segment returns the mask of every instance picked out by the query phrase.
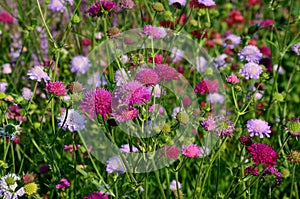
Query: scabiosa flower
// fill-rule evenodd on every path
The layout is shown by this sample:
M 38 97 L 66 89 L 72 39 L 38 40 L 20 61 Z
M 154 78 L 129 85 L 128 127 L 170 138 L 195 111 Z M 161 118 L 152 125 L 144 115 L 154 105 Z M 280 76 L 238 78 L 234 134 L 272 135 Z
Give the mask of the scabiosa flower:
M 265 26 L 269 26 L 274 24 L 274 21 L 271 19 L 267 19 L 263 21 L 260 23 L 260 26 L 265 27 Z
M 0 92 L 5 92 L 8 84 L 5 82 L 0 82 Z
M 197 57 L 196 58 L 196 69 L 199 73 L 203 73 L 207 67 L 208 66 L 208 62 L 205 57 L 201 56 Z
M 106 90 L 101 88 L 98 88 L 93 91 L 89 91 L 85 93 L 84 98 L 81 102 L 80 107 L 83 113 L 87 113 L 89 114 L 91 119 L 93 119 L 95 115 L 97 116 L 102 115 L 105 120 L 107 120 L 107 115 L 111 113 L 112 111 L 111 107 L 112 101 L 112 97 L 110 92 Z
M 216 124 L 215 120 L 211 117 L 209 117 L 203 121 L 202 122 L 201 124 L 204 129 L 208 131 L 214 130 L 216 128 Z
M 214 58 L 214 59 L 213 61 L 215 65 L 219 68 L 225 65 L 226 65 L 227 61 L 226 63 L 226 59 L 231 59 L 227 56 L 229 55 L 223 54 L 219 55 L 218 57 Z
M 27 99 L 27 101 L 31 99 L 33 95 L 33 92 L 31 91 L 32 90 L 26 87 L 25 86 L 22 90 L 22 96 L 26 101 Z
M 118 86 L 120 86 L 127 82 L 129 78 L 127 73 L 126 72 L 124 68 L 120 69 L 122 70 L 117 70 L 115 74 L 115 79 L 117 87 Z
M 171 67 L 166 64 L 157 64 L 154 70 L 155 70 L 155 72 L 159 75 L 157 76 L 161 79 L 159 80 L 162 81 L 177 80 L 179 75 L 179 74 L 175 69 Z
M 162 54 L 156 54 L 154 57 L 154 63 L 157 64 L 162 64 L 164 58 Z M 153 63 L 153 57 L 150 57 L 148 61 L 148 62 Z
M 212 104 L 220 103 L 222 104 L 224 102 L 225 98 L 225 96 L 221 94 L 217 93 L 210 93 L 212 94 L 208 94 L 207 97 L 207 101 L 211 103 Z
M 218 80 L 204 80 L 200 82 L 195 86 L 194 91 L 195 93 L 200 94 L 210 93 L 214 93 L 218 91 L 218 82 L 219 84 Z
M 32 182 L 31 183 L 25 184 L 24 187 L 25 194 L 30 196 L 31 195 L 35 194 L 36 192 L 37 194 L 38 187 L 36 183 Z
M 299 163 L 300 163 L 300 152 L 298 151 L 292 150 L 291 152 L 287 157 L 290 162 Z
M 65 1 L 63 0 L 51 0 L 50 5 L 49 3 L 48 8 L 54 12 L 62 12 L 66 9 L 63 3 Z
M 68 114 L 66 110 L 60 117 L 56 118 L 58 119 L 58 126 L 64 130 L 68 129 L 67 128 L 72 132 L 84 129 L 85 127 L 84 125 L 85 121 L 83 117 L 75 110 L 73 109 L 69 109 L 68 112 Z M 67 116 L 65 115 L 67 114 Z
M 22 187 L 18 190 L 16 192 L 17 185 L 18 187 L 17 181 L 21 180 L 20 179 L 20 177 L 13 173 L 12 174 L 8 174 L 4 176 L 0 179 L 0 197 L 2 197 L 6 199 L 16 199 L 19 197 L 23 196 L 25 192 L 24 191 L 24 187 Z
M 300 42 L 297 43 L 291 46 L 291 50 L 297 55 L 300 56 Z
M 255 144 L 250 145 L 247 149 L 249 156 L 256 165 L 262 164 L 262 166 L 267 167 L 272 167 L 272 166 L 277 164 L 276 160 L 277 162 L 278 155 L 277 153 L 273 148 L 266 144 L 257 143 L 253 143 Z
M 108 199 L 108 195 L 103 192 L 94 192 L 92 193 L 88 194 L 90 195 L 84 196 L 84 199 Z
M 181 6 L 186 6 L 186 0 L 169 0 L 169 5 L 174 5 L 175 4 L 176 5 L 177 4 Z
M 109 158 L 106 163 L 106 172 L 111 173 L 116 172 L 118 174 L 120 173 L 121 174 L 125 173 L 125 166 L 122 162 L 118 156 L 114 156 L 110 158 Z
M 5 24 L 9 24 L 13 23 L 13 19 L 12 15 L 7 12 L 3 11 L 5 12 L 1 12 L 0 15 L 0 22 L 7 23 Z
M 200 152 L 199 157 L 205 157 L 209 155 L 210 153 L 210 149 L 209 148 L 205 146 L 201 146 L 200 148 Z
M 252 45 L 248 45 L 243 48 L 243 49 L 239 51 L 238 56 L 241 61 L 246 60 L 249 62 L 251 62 L 258 63 L 261 58 L 262 58 L 262 54 L 258 48 L 256 46 Z
M 170 159 L 177 160 L 179 156 L 181 153 L 179 149 L 177 147 L 173 146 L 163 146 L 161 150 L 162 150 L 162 151 L 161 155 L 167 158 L 168 159 Z
M 106 85 L 107 83 L 107 81 L 104 75 L 102 75 L 102 77 L 100 77 L 100 73 L 99 72 L 95 72 L 88 80 L 88 85 L 89 85 L 93 88 L 95 88 Z
M 227 119 L 222 119 L 218 121 L 217 122 L 217 126 L 215 130 L 216 134 L 219 138 L 224 138 L 222 137 L 228 136 L 230 137 L 234 131 L 235 130 L 234 125 L 235 124 L 231 121 Z
M 46 88 L 47 92 L 53 93 L 53 94 L 57 96 L 61 96 L 66 95 L 66 89 L 63 84 L 63 82 L 57 81 L 55 82 L 51 82 L 47 83 Z
M 291 121 L 289 121 L 284 129 L 288 131 L 292 136 L 300 136 L 300 118 L 293 117 Z
M 231 35 L 226 36 L 223 41 L 222 45 L 224 46 L 222 47 L 227 47 L 231 49 L 232 49 L 236 46 L 241 43 L 241 37 L 234 34 L 229 34 Z
M 123 107 L 116 110 L 116 111 L 112 113 L 112 117 L 113 116 L 115 117 L 117 121 L 121 122 L 125 122 L 129 121 L 138 117 L 139 113 L 138 109 L 134 108 L 129 109 L 125 107 L 124 109 Z
M 155 70 L 149 68 L 145 68 L 135 75 L 135 80 L 138 81 L 143 84 L 148 85 L 153 85 L 159 82 L 160 79 L 159 78 L 156 72 L 155 71 Z
M 173 58 L 173 62 L 181 61 L 183 59 L 184 55 L 184 51 L 181 50 L 175 47 L 174 46 L 171 50 L 171 57 Z
M 2 66 L 2 73 L 5 74 L 11 74 L 12 72 L 11 65 L 8 63 L 4 64 Z
M 71 72 L 79 73 L 84 74 L 86 73 L 91 66 L 90 60 L 86 57 L 81 55 L 80 55 L 73 57 L 73 58 L 71 62 L 70 67 Z
M 269 135 L 271 132 L 270 127 L 266 121 L 259 119 L 250 119 L 249 121 L 248 119 L 246 126 L 247 126 L 247 130 L 250 134 L 251 137 L 256 136 L 260 136 L 260 138 L 263 138 L 265 134 L 267 138 L 271 136 Z
M 28 71 L 27 75 L 29 76 L 29 79 L 34 80 L 38 80 L 36 81 L 41 82 L 42 79 L 46 82 L 51 80 L 47 73 L 46 74 L 43 70 L 43 67 L 41 66 L 35 66 L 35 67 Z
M 181 111 L 181 107 L 175 107 L 172 112 L 172 116 L 175 120 L 177 116 L 177 114 Z
M 249 136 L 241 136 L 239 139 L 240 143 L 246 146 L 250 146 L 253 142 L 252 143 L 252 138 Z
M 254 176 L 259 176 L 260 174 L 260 173 L 257 167 L 252 166 L 248 166 L 250 167 L 245 168 L 245 172 L 246 174 L 250 174 Z
M 100 0 L 100 2 L 97 2 L 91 5 L 91 6 L 88 10 L 89 16 L 94 17 L 99 16 L 97 17 L 101 16 L 103 9 L 108 11 L 113 9 L 115 8 L 117 4 L 114 2 L 107 0 Z
M 120 7 L 123 9 L 133 9 L 135 5 L 135 3 L 131 0 L 121 0 L 120 3 Z
M 144 34 L 151 38 L 157 39 L 164 38 L 166 35 L 167 34 L 165 29 L 162 27 L 158 27 L 150 25 L 145 25 L 142 32 Z
M 151 98 L 151 94 L 147 88 L 143 86 L 142 86 L 138 88 L 132 93 L 130 100 L 129 98 L 129 105 L 132 106 L 135 104 L 140 105 L 147 104 L 147 101 Z
M 191 144 L 187 146 L 183 146 L 182 149 L 182 154 L 187 157 L 192 158 L 199 157 L 200 155 L 201 150 L 200 149 L 197 144 Z
M 170 190 L 175 191 L 177 191 L 177 189 L 181 189 L 182 186 L 180 182 L 177 183 L 176 180 L 172 180 L 170 184 L 170 188 L 169 186 Z
M 265 168 L 267 169 L 264 171 L 264 174 L 270 174 L 275 176 L 276 177 L 274 185 L 275 187 L 280 185 L 282 180 L 282 175 L 276 168 L 272 166 L 272 167 Z
M 216 5 L 214 1 L 212 0 L 198 0 L 198 3 L 201 5 L 203 5 L 207 7 L 212 7 Z
M 255 63 L 251 63 L 253 62 L 249 63 L 248 63 L 244 65 L 242 69 L 239 70 L 239 73 L 247 79 L 259 79 L 260 74 L 263 72 L 262 67 L 259 65 Z
M 58 184 L 56 185 L 56 189 L 64 189 L 70 187 L 70 183 L 66 178 L 62 178 Z
M 240 82 L 239 78 L 234 74 L 229 75 L 231 76 L 226 77 L 226 82 L 234 84 L 236 84 Z
M 137 148 L 134 146 L 130 147 L 130 145 L 128 144 L 124 144 L 122 145 L 121 146 L 120 152 L 121 151 L 124 153 L 129 154 L 131 152 L 138 152 L 139 151 L 138 148 Z

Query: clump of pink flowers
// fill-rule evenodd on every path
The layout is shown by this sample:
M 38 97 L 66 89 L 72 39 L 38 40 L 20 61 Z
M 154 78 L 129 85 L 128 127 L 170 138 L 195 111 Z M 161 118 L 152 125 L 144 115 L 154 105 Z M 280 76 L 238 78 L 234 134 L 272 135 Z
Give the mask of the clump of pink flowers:
M 51 82 L 47 83 L 46 88 L 47 92 L 53 93 L 54 95 L 58 96 L 62 96 L 66 95 L 66 89 L 63 84 L 63 82 L 57 81 L 55 82 Z

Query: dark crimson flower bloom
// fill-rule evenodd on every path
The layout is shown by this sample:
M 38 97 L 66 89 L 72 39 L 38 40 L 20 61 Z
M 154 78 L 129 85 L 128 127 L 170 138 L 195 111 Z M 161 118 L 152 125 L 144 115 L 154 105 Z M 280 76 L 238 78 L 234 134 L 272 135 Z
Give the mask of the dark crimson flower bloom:
M 252 161 L 257 165 L 262 164 L 262 166 L 267 167 L 272 167 L 272 166 L 277 164 L 278 155 L 276 151 L 273 148 L 266 144 L 256 143 L 254 143 L 247 148 L 249 155 L 250 153 L 249 158 L 252 158 Z
M 160 23 L 160 26 L 166 27 L 164 28 L 174 29 L 174 23 L 169 20 L 162 20 L 164 21 L 160 21 L 159 25 Z
M 239 140 L 241 143 L 242 144 L 248 146 L 252 145 L 252 138 L 249 136 L 241 136 L 239 139 Z
M 108 11 L 113 9 L 117 6 L 116 2 L 114 2 L 107 0 L 100 0 L 100 1 L 93 4 L 91 6 L 88 10 L 87 12 L 88 12 L 91 17 L 101 16 L 103 10 L 104 10 Z
M 253 166 L 249 166 L 251 167 L 247 167 L 245 170 L 245 173 L 250 174 L 255 176 L 259 176 L 260 173 L 259 172 L 258 168 Z
M 218 82 L 219 84 L 218 80 L 204 80 L 200 82 L 195 86 L 194 91 L 195 93 L 200 94 L 210 93 L 214 93 L 218 91 Z

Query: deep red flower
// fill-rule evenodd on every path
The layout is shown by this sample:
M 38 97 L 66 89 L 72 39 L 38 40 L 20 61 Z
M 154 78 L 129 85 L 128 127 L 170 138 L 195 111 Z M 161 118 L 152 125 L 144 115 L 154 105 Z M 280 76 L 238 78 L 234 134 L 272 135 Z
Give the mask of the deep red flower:
M 210 93 L 214 93 L 218 91 L 218 82 L 219 84 L 218 80 L 204 80 L 200 82 L 195 86 L 194 91 L 195 93 L 200 94 Z
M 271 167 L 277 164 L 278 155 L 276 151 L 273 148 L 266 144 L 256 143 L 254 143 L 247 148 L 247 150 L 249 154 L 249 158 L 251 158 L 253 162 L 257 165 L 261 164 L 262 166 L 267 167 Z

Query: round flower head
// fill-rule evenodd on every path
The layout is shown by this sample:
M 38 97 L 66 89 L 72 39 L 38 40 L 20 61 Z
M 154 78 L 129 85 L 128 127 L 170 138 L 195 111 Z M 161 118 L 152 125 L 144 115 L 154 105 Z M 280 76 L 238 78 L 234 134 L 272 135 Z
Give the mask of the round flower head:
M 300 152 L 298 151 L 294 151 L 292 150 L 291 152 L 287 157 L 290 162 L 300 163 Z
M 170 184 L 170 190 L 175 191 L 178 189 L 181 189 L 182 186 L 180 182 L 177 183 L 176 180 L 172 180 Z
M 226 136 L 231 136 L 235 129 L 234 127 L 234 123 L 231 121 L 226 119 L 222 119 L 222 120 L 217 121 L 217 126 L 215 130 L 216 131 L 216 135 L 220 138 L 222 138 Z
M 227 58 L 231 59 L 228 57 L 228 55 L 224 54 L 222 54 L 220 55 L 213 60 L 213 61 L 217 68 L 221 68 L 222 66 L 226 65 L 226 59 L 229 59 Z
M 104 89 L 98 88 L 93 91 L 89 91 L 85 93 L 84 98 L 81 102 L 80 107 L 83 113 L 87 113 L 89 114 L 91 119 L 93 119 L 95 115 L 97 116 L 102 115 L 105 120 L 107 119 L 107 115 L 111 113 L 112 111 L 111 107 L 112 101 L 112 97 L 110 92 Z
M 254 176 L 259 176 L 260 174 L 258 168 L 253 166 L 248 166 L 250 167 L 245 168 L 245 172 L 246 174 L 250 174 Z
M 179 149 L 177 147 L 173 146 L 164 146 L 162 147 L 162 151 L 161 155 L 167 157 L 165 158 L 170 159 L 177 160 L 177 159 L 181 153 Z
M 70 183 L 66 178 L 62 178 L 58 184 L 56 185 L 56 189 L 64 189 L 70 187 Z
M 262 166 L 267 167 L 272 167 L 272 166 L 277 164 L 276 160 L 277 162 L 278 155 L 277 153 L 273 148 L 266 144 L 256 143 L 254 143 L 247 148 L 247 150 L 249 154 L 249 158 L 251 158 L 253 162 L 257 165 L 261 164 Z
M 49 3 L 48 8 L 54 12 L 64 12 L 65 8 L 66 9 L 63 3 L 65 1 L 63 0 L 51 0 L 50 5 Z
M 213 94 L 208 94 L 207 97 L 207 101 L 211 103 L 212 104 L 221 103 L 221 104 L 223 103 L 225 99 L 224 95 L 217 93 L 211 93 Z
M 176 62 L 182 60 L 184 56 L 184 51 L 179 49 L 175 47 L 174 46 L 171 50 L 171 57 L 173 58 L 173 62 Z
M 231 49 L 232 49 L 236 46 L 241 43 L 241 37 L 233 34 L 231 34 L 225 37 L 222 45 L 224 46 L 222 47 L 227 47 Z
M 63 84 L 63 82 L 56 81 L 58 82 L 49 82 L 46 86 L 47 93 L 48 92 L 50 92 L 57 96 L 61 96 L 66 95 L 66 89 Z
M 205 130 L 210 131 L 215 129 L 216 128 L 216 124 L 215 120 L 211 117 L 208 117 L 208 118 L 204 120 L 201 124 Z
M 296 53 L 296 55 L 300 56 L 300 42 L 297 43 L 291 46 L 291 50 L 295 53 Z
M 135 4 L 134 1 L 130 0 L 121 0 L 120 3 L 120 7 L 123 9 L 130 9 L 134 8 Z
M 246 146 L 250 146 L 253 142 L 252 143 L 252 138 L 249 136 L 241 136 L 239 139 L 240 143 Z
M 262 58 L 262 54 L 258 48 L 256 46 L 252 45 L 247 45 L 249 46 L 245 46 L 242 50 L 239 51 L 238 56 L 241 61 L 248 60 L 246 61 L 251 62 L 258 63 L 261 58 Z
M 250 119 L 249 121 L 248 119 L 246 126 L 247 126 L 247 130 L 250 134 L 251 137 L 256 136 L 260 136 L 260 138 L 263 138 L 265 134 L 266 137 L 270 137 L 270 135 L 269 135 L 271 132 L 270 127 L 266 121 L 259 119 Z
M 165 37 L 166 35 L 165 29 L 161 27 L 158 27 L 150 25 L 145 25 L 147 26 L 144 26 L 142 33 L 146 35 L 151 38 L 153 37 L 155 39 L 159 39 Z
M 42 79 L 46 82 L 51 80 L 47 73 L 46 74 L 43 70 L 43 67 L 39 66 L 35 66 L 35 67 L 28 71 L 27 75 L 29 76 L 29 79 L 33 80 L 37 80 L 39 83 Z
M 160 79 L 160 81 L 162 81 L 177 80 L 179 75 L 179 74 L 174 68 L 170 67 L 166 64 L 157 64 L 154 70 L 155 70 L 155 71 Z
M 109 158 L 106 163 L 106 171 L 107 173 L 111 173 L 116 172 L 117 174 L 121 173 L 121 174 L 125 173 L 125 169 L 124 165 L 118 156 L 114 156 L 110 158 Z
M 5 92 L 8 85 L 6 82 L 0 82 L 0 92 Z
M 129 100 L 129 105 L 132 106 L 135 104 L 140 105 L 147 104 L 147 101 L 151 98 L 151 94 L 149 90 L 146 87 L 142 86 L 140 87 L 135 90 L 134 91 L 131 96 Z
M 33 92 L 31 91 L 32 90 L 26 87 L 25 86 L 22 90 L 22 96 L 26 101 L 27 99 L 27 101 L 31 99 L 33 95 Z
M 295 118 L 295 117 L 290 121 L 288 122 L 286 128 L 285 126 L 285 130 L 289 131 L 289 133 L 293 136 L 298 136 L 299 138 L 300 134 L 300 118 Z
M 282 174 L 274 167 L 268 167 L 264 172 L 264 174 L 270 174 L 275 176 L 276 177 L 274 185 L 275 187 L 280 185 L 282 180 Z
M 24 187 L 22 187 L 18 190 L 16 192 L 17 185 L 18 187 L 17 181 L 20 180 L 20 177 L 15 174 L 11 173 L 13 174 L 8 174 L 4 176 L 0 179 L 0 195 L 1 199 L 2 197 L 6 199 L 12 199 L 20 197 L 24 195 L 25 191 L 24 192 Z
M 7 23 L 5 24 L 9 24 L 13 23 L 13 19 L 12 15 L 7 12 L 3 11 L 5 12 L 1 12 L 0 15 L 0 22 Z
M 190 144 L 192 145 L 184 146 L 183 146 L 182 150 L 182 154 L 187 157 L 192 158 L 199 157 L 200 155 L 201 150 L 200 149 L 197 144 Z
M 234 74 L 229 75 L 231 76 L 226 77 L 226 82 L 234 84 L 236 84 L 240 82 L 239 78 Z
M 197 57 L 196 58 L 196 68 L 199 73 L 203 73 L 207 67 L 208 66 L 208 62 L 205 57 L 201 56 Z
M 138 152 L 139 150 L 134 146 L 130 147 L 130 145 L 128 144 L 123 144 L 121 147 L 120 151 L 122 151 L 124 153 L 129 154 L 131 152 Z
M 140 72 L 136 74 L 135 79 L 137 81 L 138 81 L 143 84 L 148 85 L 153 85 L 159 82 L 159 78 L 157 74 L 153 69 L 147 68 L 140 71 Z
M 127 82 L 129 78 L 124 68 L 120 69 L 122 70 L 117 70 L 115 74 L 115 79 L 117 87 L 118 86 L 120 86 Z
M 94 192 L 86 196 L 84 196 L 84 199 L 110 199 L 108 198 L 109 196 L 103 192 Z
M 181 6 L 185 6 L 186 4 L 186 0 L 169 0 L 169 5 L 179 4 Z
M 84 74 L 88 71 L 87 70 L 91 67 L 91 64 L 88 58 L 84 56 L 80 55 L 73 57 L 72 62 L 71 60 L 70 68 L 71 72 L 79 73 Z
M 239 73 L 247 79 L 259 79 L 260 74 L 263 72 L 262 67 L 259 65 L 255 63 L 248 63 L 244 65 L 242 69 L 240 69 Z
M 214 93 L 218 91 L 218 82 L 219 84 L 218 80 L 204 80 L 200 82 L 195 86 L 194 91 L 195 93 L 200 94 L 210 93 Z
M 207 7 L 212 7 L 216 5 L 214 1 L 212 0 L 198 0 L 198 3 L 201 5 L 203 5 Z
M 121 107 L 121 108 L 116 110 L 116 111 L 112 113 L 113 114 L 111 115 L 115 117 L 117 121 L 121 122 L 125 122 L 129 121 L 138 117 L 139 113 L 138 109 L 134 108 L 130 109 L 125 107 Z
M 73 109 L 69 109 L 68 112 L 68 114 L 66 110 L 59 118 L 58 116 L 58 126 L 62 128 L 64 130 L 68 129 L 67 128 L 72 132 L 84 129 L 85 127 L 84 125 L 85 121 L 83 117 L 75 110 Z M 65 115 L 67 114 L 67 116 Z

